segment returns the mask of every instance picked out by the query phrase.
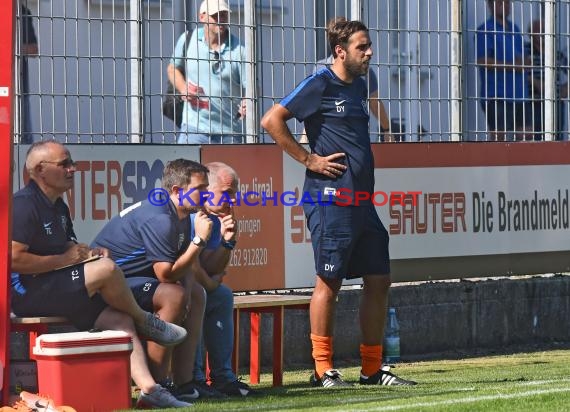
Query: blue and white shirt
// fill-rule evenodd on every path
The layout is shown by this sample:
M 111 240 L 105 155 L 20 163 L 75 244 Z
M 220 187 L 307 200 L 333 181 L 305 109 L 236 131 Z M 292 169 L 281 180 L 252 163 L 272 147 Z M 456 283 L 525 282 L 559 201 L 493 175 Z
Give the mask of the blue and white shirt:
M 170 200 L 166 205 L 156 206 L 146 200 L 137 203 L 124 210 L 118 215 L 112 218 L 103 228 L 96 237 L 91 246 L 107 248 L 110 252 L 111 257 L 122 269 L 126 277 L 142 276 L 147 277 L 156 276 L 152 265 L 156 262 L 169 262 L 174 263 L 187 248 L 189 244 L 189 218 L 179 219 L 174 204 Z
M 297 120 L 304 122 L 311 152 L 324 157 L 341 151 L 347 155 L 336 162 L 345 164 L 348 168 L 340 177 L 332 178 L 307 170 L 304 189 L 316 202 L 319 195 L 324 199 L 329 199 L 330 189 L 347 189 L 353 192 L 360 191 L 373 192 L 374 184 L 374 163 L 369 136 L 368 93 L 365 82 L 360 76 L 351 83 L 346 83 L 339 79 L 330 68 L 323 68 L 300 83 L 280 104 L 289 110 Z M 361 202 L 362 206 L 370 202 Z
M 204 37 L 204 30 L 201 26 L 193 32 L 189 41 L 185 60 L 183 50 L 188 32 L 183 33 L 178 40 L 170 63 L 185 70 L 186 81 L 204 89 L 203 96 L 185 103 L 183 113 L 181 129 L 183 132 L 207 134 L 233 135 L 242 133 L 242 122 L 238 117 L 238 109 L 244 96 L 245 82 L 245 47 L 239 42 L 238 38 L 230 33 L 228 37 L 227 43 L 222 44 L 219 52 L 212 51 Z

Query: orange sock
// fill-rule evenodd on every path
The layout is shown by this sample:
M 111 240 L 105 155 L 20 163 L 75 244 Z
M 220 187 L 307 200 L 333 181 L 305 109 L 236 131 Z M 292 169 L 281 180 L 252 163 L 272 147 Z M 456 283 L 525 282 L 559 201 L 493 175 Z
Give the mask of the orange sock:
M 370 376 L 377 372 L 381 368 L 382 354 L 382 345 L 368 345 L 360 344 L 361 363 L 362 361 L 361 373 L 365 376 Z
M 310 337 L 312 342 L 312 355 L 315 362 L 315 370 L 319 378 L 323 376 L 326 371 L 333 368 L 332 358 L 333 354 L 333 337 L 325 337 L 316 335 L 311 333 Z

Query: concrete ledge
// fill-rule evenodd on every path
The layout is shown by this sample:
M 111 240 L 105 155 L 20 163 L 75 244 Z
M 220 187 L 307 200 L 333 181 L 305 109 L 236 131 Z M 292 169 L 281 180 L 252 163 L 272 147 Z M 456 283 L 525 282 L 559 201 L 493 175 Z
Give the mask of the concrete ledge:
M 541 276 L 415 283 L 411 284 L 394 284 L 390 293 L 390 306 L 396 307 L 400 330 L 402 359 L 450 350 L 475 351 L 485 348 L 495 348 L 513 345 L 558 342 L 570 342 L 570 276 L 566 275 Z M 359 359 L 359 337 L 358 308 L 360 290 L 343 290 L 339 296 L 335 337 L 335 360 Z M 287 311 L 285 321 L 284 365 L 302 364 L 311 365 L 311 350 L 309 338 L 309 323 L 306 311 Z M 271 316 L 265 316 L 261 327 L 269 332 L 262 337 L 262 363 L 268 367 L 271 363 L 271 344 L 270 340 Z M 248 318 L 243 316 L 242 321 L 241 348 L 242 372 L 246 372 L 249 356 Z
M 565 275 L 430 282 L 407 284 L 394 284 L 390 293 L 390 305 L 396 308 L 400 326 L 401 348 L 402 358 L 452 350 L 475 351 L 486 348 L 497 348 L 512 345 L 561 342 L 570 342 L 570 275 Z M 335 338 L 335 360 L 358 360 L 360 336 L 358 318 L 358 305 L 361 290 L 350 287 L 339 295 Z M 284 365 L 308 365 L 312 364 L 308 312 L 303 310 L 287 310 L 285 316 L 284 333 Z M 240 355 L 242 373 L 248 373 L 249 357 L 249 317 L 244 312 L 241 316 Z M 262 364 L 266 367 L 271 366 L 272 346 L 271 339 L 272 317 L 263 314 L 262 324 Z M 20 334 L 12 333 L 11 359 L 21 359 L 27 356 L 27 340 Z

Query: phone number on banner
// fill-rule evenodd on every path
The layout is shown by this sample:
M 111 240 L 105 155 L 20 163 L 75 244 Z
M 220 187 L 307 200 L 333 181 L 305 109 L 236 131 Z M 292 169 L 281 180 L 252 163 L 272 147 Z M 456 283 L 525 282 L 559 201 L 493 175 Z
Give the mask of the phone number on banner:
M 230 265 L 235 267 L 240 266 L 262 266 L 267 264 L 268 260 L 268 253 L 267 248 L 247 248 L 241 249 L 237 248 L 233 250 L 233 252 L 230 261 Z

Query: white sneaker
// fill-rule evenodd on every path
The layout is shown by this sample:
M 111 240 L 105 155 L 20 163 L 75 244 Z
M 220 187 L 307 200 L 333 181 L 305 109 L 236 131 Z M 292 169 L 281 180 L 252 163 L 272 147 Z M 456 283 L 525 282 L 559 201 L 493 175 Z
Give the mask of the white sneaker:
M 181 401 L 177 399 L 165 388 L 156 383 L 154 391 L 148 394 L 141 391 L 138 399 L 136 405 L 137 408 L 142 409 L 179 408 L 192 406 L 192 404 L 187 402 Z
M 136 325 L 139 333 L 150 340 L 164 346 L 173 346 L 179 344 L 186 338 L 187 332 L 184 328 L 174 324 L 162 320 L 157 316 L 146 311 L 146 316 L 143 325 Z

